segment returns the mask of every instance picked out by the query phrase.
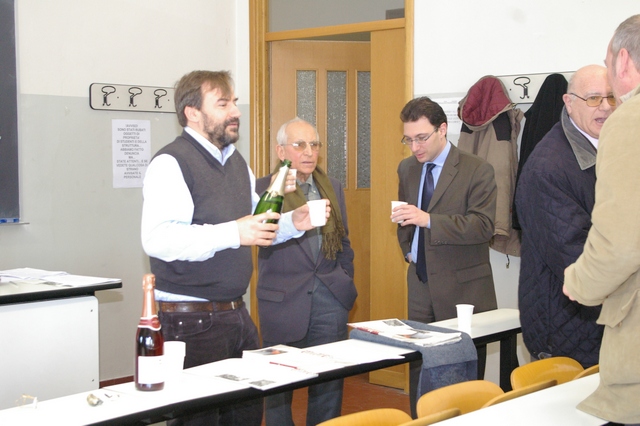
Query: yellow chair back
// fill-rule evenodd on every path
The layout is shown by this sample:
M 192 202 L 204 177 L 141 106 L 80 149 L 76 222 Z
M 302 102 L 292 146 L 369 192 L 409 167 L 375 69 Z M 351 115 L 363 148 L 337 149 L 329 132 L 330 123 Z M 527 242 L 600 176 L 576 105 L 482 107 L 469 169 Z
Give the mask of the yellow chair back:
M 483 408 L 500 403 L 506 401 L 528 394 L 544 389 L 554 386 L 557 384 L 556 380 L 548 380 L 550 381 L 541 382 L 510 391 L 497 396 L 485 403 L 482 408 Z
M 510 379 L 511 383 L 513 389 L 517 389 L 537 383 L 552 380 L 556 380 L 559 385 L 574 379 L 576 375 L 584 370 L 580 363 L 573 359 L 568 357 L 553 357 L 545 359 L 537 360 L 518 367 L 512 371 Z
M 455 417 L 461 414 L 459 409 L 453 408 L 429 415 L 404 423 L 398 426 L 426 426 L 434 424 L 439 422 L 445 420 Z
M 457 408 L 463 414 L 479 409 L 488 401 L 497 396 L 504 393 L 500 387 L 492 382 L 484 380 L 472 380 L 451 385 L 436 389 L 425 394 L 420 397 L 417 403 L 417 414 L 419 418 L 453 408 Z
M 317 426 L 397 426 L 412 420 L 411 416 L 402 410 L 391 408 L 383 408 L 379 409 L 372 409 L 345 415 L 322 422 Z
M 582 371 L 575 376 L 574 380 L 594 374 L 598 373 L 599 371 L 599 363 L 595 365 L 587 368 Z

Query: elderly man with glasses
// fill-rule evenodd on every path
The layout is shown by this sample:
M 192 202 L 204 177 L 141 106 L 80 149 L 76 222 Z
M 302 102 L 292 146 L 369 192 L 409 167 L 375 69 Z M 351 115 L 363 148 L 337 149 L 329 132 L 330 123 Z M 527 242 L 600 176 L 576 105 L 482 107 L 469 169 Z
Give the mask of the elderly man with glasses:
M 413 155 L 403 160 L 398 166 L 399 188 L 399 200 L 409 203 L 394 209 L 391 219 L 398 224 L 397 234 L 401 249 L 409 266 L 407 275 L 408 295 L 408 319 L 428 323 L 456 317 L 456 304 L 473 304 L 477 313 L 495 309 L 497 305 L 489 254 L 489 244 L 494 232 L 497 192 L 493 167 L 481 158 L 459 149 L 447 140 L 447 118 L 441 106 L 427 97 L 420 97 L 407 102 L 400 115 L 404 128 L 403 143 L 411 149 Z M 415 406 L 421 361 L 410 366 L 410 397 L 412 416 L 416 417 Z M 479 363 L 485 364 L 486 347 L 479 350 Z
M 353 261 L 354 255 L 348 236 L 347 215 L 344 192 L 339 181 L 326 175 L 317 165 L 321 144 L 316 128 L 298 117 L 281 126 L 277 134 L 276 152 L 280 160 L 289 159 L 297 173 L 296 189 L 284 195 L 283 212 L 294 210 L 309 200 L 326 199 L 330 202 L 331 212 L 325 226 L 313 229 L 300 238 L 290 240 L 278 246 L 272 246 L 260 249 L 258 263 L 259 269 L 257 293 L 260 324 L 264 347 L 282 344 L 302 348 L 343 340 L 347 338 L 348 315 L 355 302 L 357 292 L 353 281 L 354 269 Z M 308 387 L 307 425 L 314 425 L 341 415 L 343 380 L 337 380 Z M 290 391 L 266 397 L 266 425 L 271 426 L 282 426 L 293 425 L 291 409 L 292 395 Z M 256 187 L 259 192 L 267 188 L 271 180 L 270 175 L 256 181 Z
M 521 266 L 519 281 L 519 307 L 524 342 L 533 359 L 563 356 L 574 358 L 586 368 L 598 363 L 603 327 L 595 323 L 600 313 L 600 306 L 584 306 L 570 300 L 562 292 L 565 268 L 577 260 L 582 252 L 591 224 L 591 214 L 594 206 L 596 177 L 595 168 L 599 135 L 605 122 L 615 108 L 615 100 L 608 82 L 606 68 L 598 65 L 588 65 L 575 72 L 569 82 L 567 92 L 563 97 L 564 105 L 560 119 L 535 147 L 524 166 L 516 190 L 516 206 L 522 231 Z

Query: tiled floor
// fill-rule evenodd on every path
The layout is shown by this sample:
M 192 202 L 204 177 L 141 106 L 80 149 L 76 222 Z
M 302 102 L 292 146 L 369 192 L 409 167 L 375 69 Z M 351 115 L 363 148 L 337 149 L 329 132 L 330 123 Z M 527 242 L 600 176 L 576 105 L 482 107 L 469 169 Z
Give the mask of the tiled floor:
M 377 408 L 397 408 L 409 413 L 409 397 L 402 390 L 370 384 L 368 381 L 368 373 L 351 377 L 345 379 L 342 413 L 343 415 L 359 411 Z M 296 426 L 305 426 L 306 416 L 307 388 L 294 390 L 292 409 L 294 422 Z

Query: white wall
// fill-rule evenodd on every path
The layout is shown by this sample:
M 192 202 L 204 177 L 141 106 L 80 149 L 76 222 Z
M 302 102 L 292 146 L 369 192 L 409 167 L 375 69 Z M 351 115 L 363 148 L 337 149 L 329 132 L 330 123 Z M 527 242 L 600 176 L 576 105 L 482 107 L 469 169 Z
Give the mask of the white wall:
M 16 15 L 19 94 L 19 149 L 22 220 L 30 224 L 0 227 L 0 270 L 27 266 L 87 275 L 122 278 L 123 289 L 97 292 L 100 303 L 100 380 L 132 376 L 135 331 L 141 308 L 141 278 L 149 269 L 148 259 L 142 250 L 140 240 L 140 220 L 142 197 L 140 189 L 113 189 L 112 184 L 111 119 L 143 119 L 151 121 L 151 150 L 153 154 L 181 132 L 174 114 L 95 111 L 89 108 L 89 85 L 95 82 L 152 86 L 172 86 L 184 74 L 195 69 L 230 70 L 235 79 L 244 117 L 238 149 L 248 158 L 248 101 L 249 97 L 248 0 L 229 1 L 225 0 L 111 0 L 107 2 L 92 0 L 60 0 L 53 2 L 34 0 L 16 0 Z M 59 336 L 69 340 L 74 336 Z

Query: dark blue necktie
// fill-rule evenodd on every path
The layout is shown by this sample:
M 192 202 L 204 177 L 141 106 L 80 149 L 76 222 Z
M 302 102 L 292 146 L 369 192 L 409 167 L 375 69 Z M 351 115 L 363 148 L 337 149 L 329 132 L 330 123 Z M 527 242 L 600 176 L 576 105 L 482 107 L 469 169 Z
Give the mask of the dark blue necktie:
M 416 262 L 416 269 L 417 275 L 421 282 L 426 283 L 427 281 L 427 268 L 426 261 L 424 227 L 419 227 L 418 252 Z M 421 209 L 427 213 L 427 210 L 434 191 L 434 181 L 432 173 L 432 169 L 436 166 L 432 163 L 427 163 L 427 168 L 423 186 L 421 205 Z

